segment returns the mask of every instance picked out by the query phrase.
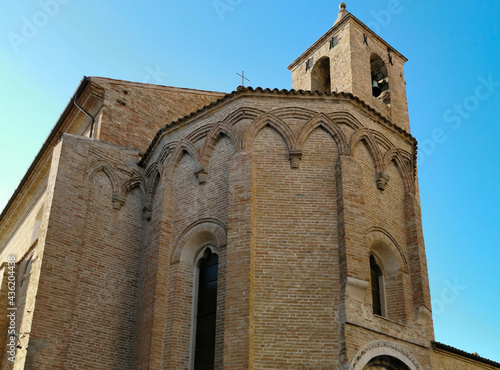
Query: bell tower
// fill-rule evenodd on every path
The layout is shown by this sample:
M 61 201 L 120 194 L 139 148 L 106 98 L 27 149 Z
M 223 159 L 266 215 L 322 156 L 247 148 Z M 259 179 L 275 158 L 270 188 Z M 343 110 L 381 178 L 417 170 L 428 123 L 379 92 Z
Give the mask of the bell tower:
M 336 20 L 332 28 L 296 59 L 288 68 L 292 73 L 292 83 L 293 89 L 325 92 L 339 92 L 350 93 L 361 99 L 395 124 L 406 131 L 410 132 L 404 73 L 404 65 L 407 59 L 358 19 L 346 10 L 346 4 L 342 3 Z

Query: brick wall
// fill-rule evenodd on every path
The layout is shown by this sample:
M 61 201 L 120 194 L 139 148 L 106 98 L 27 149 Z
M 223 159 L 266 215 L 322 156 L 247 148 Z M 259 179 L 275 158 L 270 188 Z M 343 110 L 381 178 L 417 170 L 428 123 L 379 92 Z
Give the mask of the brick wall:
M 142 239 L 142 219 L 143 195 L 138 187 L 130 187 L 127 192 L 121 184 L 121 176 L 114 173 L 115 166 L 127 169 L 122 161 L 136 161 L 138 152 L 67 135 L 59 145 L 54 156 L 49 184 L 50 210 L 36 303 L 30 335 L 43 345 L 33 359 L 33 366 L 44 368 L 92 367 L 97 368 L 127 367 L 131 365 L 134 342 L 136 296 L 138 264 Z M 122 192 L 124 201 L 120 208 L 112 201 L 118 192 Z
M 156 216 L 164 221 L 154 233 L 165 235 L 170 257 L 185 232 L 204 219 L 213 218 L 227 224 L 228 235 L 225 292 L 223 363 L 217 361 L 218 367 L 232 368 L 243 367 L 257 368 L 279 366 L 336 367 L 353 356 L 355 343 L 345 340 L 343 322 L 362 323 L 365 334 L 375 330 L 401 341 L 415 341 L 427 347 L 432 322 L 415 323 L 412 283 L 409 273 L 407 250 L 405 195 L 410 190 L 407 175 L 412 170 L 402 158 L 414 150 L 412 141 L 403 135 L 396 134 L 376 118 L 360 115 L 353 104 L 336 98 L 303 99 L 272 93 L 256 96 L 251 93 L 243 93 L 238 97 L 221 104 L 201 117 L 181 122 L 171 134 L 166 130 L 149 156 L 144 168 L 161 168 L 162 182 L 158 188 L 164 195 L 161 214 L 154 214 L 150 225 L 156 225 Z M 164 337 L 155 339 L 163 342 L 163 366 L 186 366 L 189 362 L 191 311 L 193 295 L 193 267 L 181 260 L 167 267 L 157 266 L 163 272 L 156 284 L 167 288 L 167 313 L 158 307 L 152 315 L 166 320 Z M 369 255 L 371 244 L 382 243 L 388 244 L 387 250 L 399 267 L 387 281 L 390 304 L 389 319 L 374 317 L 371 306 L 371 291 L 367 288 L 362 304 L 346 316 L 341 307 L 353 307 L 352 298 L 342 298 L 344 282 L 349 275 L 369 282 Z M 390 178 L 383 191 L 377 187 L 377 173 L 386 171 Z M 216 162 L 218 147 L 223 152 L 228 144 L 235 152 Z M 213 133 L 225 126 L 226 133 L 213 142 Z M 363 215 L 357 214 L 353 207 L 359 208 Z M 210 183 L 218 178 L 218 185 Z

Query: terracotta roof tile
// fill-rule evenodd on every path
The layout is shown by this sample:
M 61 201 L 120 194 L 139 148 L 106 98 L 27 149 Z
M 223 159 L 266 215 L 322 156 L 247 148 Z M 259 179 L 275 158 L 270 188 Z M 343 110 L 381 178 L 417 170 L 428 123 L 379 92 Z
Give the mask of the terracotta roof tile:
M 480 356 L 476 354 L 470 353 L 456 348 L 439 342 L 432 342 L 433 347 L 439 349 L 452 353 L 480 362 L 499 368 L 500 368 L 500 363 L 488 359 Z

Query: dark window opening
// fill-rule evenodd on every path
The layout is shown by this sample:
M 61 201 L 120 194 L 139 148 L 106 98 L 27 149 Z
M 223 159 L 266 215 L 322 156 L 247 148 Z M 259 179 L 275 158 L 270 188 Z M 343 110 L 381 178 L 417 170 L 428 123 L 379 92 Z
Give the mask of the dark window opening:
M 197 305 L 196 328 L 194 369 L 214 369 L 215 353 L 216 325 L 217 295 L 218 273 L 218 258 L 217 254 L 212 253 L 208 247 L 204 255 L 199 264 L 198 292 Z
M 381 269 L 378 265 L 373 255 L 371 255 L 370 258 L 371 285 L 372 291 L 372 295 L 373 313 L 380 316 L 383 316 L 383 274 Z
M 388 71 L 386 66 L 382 59 L 378 55 L 374 54 L 370 57 L 371 73 L 371 77 L 372 95 L 376 98 L 384 103 L 384 104 L 389 105 L 391 100 L 390 99 L 389 84 Z
M 403 362 L 396 358 L 389 356 L 383 355 L 375 358 L 370 361 L 362 370 L 408 370 L 409 368 Z
M 330 41 L 329 49 L 331 50 L 333 48 L 338 44 L 338 40 L 337 36 L 334 36 Z
M 331 92 L 330 62 L 330 59 L 327 57 L 323 57 L 315 64 L 311 73 L 311 91 L 327 92 Z

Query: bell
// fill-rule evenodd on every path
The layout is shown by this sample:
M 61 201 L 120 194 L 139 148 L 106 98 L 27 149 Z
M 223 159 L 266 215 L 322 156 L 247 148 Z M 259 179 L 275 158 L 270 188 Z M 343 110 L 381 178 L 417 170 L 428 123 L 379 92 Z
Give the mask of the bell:
M 380 87 L 379 86 L 378 82 L 375 80 L 373 80 L 372 85 L 372 93 L 374 97 L 379 97 L 382 91 Z

